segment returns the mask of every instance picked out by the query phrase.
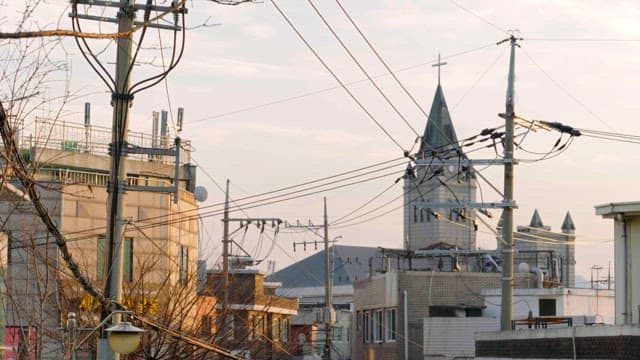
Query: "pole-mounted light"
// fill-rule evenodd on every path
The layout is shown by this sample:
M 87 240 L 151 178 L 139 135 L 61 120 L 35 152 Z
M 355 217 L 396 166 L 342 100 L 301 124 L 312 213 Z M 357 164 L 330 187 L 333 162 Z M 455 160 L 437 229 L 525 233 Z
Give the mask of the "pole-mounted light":
M 144 330 L 134 326 L 130 323 L 125 321 L 126 322 L 119 323 L 104 330 L 108 335 L 108 342 L 113 351 L 123 355 L 128 354 L 136 350 L 139 346 L 141 341 L 141 337 Z

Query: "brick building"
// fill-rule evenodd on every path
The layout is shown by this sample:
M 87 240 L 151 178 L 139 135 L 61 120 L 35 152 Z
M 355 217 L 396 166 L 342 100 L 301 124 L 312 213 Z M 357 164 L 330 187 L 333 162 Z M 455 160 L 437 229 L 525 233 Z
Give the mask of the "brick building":
M 224 298 L 222 271 L 208 271 L 205 283 L 201 292 L 204 295 L 212 295 L 218 299 L 216 306 L 215 317 L 208 315 L 202 317 L 203 323 L 208 323 L 208 327 L 217 329 L 217 342 L 224 348 L 230 349 L 235 353 L 255 359 L 262 359 L 271 360 L 291 358 L 293 349 L 291 332 L 292 316 L 297 314 L 298 300 L 275 295 L 275 290 L 281 284 L 272 282 L 265 282 L 264 274 L 257 270 L 251 269 L 232 269 L 229 274 L 228 304 L 226 306 L 219 300 Z

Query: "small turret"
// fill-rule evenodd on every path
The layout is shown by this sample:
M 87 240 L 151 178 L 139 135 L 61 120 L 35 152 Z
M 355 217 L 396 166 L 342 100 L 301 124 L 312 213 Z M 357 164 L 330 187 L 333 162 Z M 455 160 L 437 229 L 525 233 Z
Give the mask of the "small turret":
M 562 224 L 561 229 L 563 233 L 571 234 L 575 234 L 575 225 L 573 221 L 569 211 L 567 211 L 566 215 Z
M 529 225 L 530 227 L 537 228 L 543 228 L 545 227 L 539 214 L 537 209 L 535 209 Z

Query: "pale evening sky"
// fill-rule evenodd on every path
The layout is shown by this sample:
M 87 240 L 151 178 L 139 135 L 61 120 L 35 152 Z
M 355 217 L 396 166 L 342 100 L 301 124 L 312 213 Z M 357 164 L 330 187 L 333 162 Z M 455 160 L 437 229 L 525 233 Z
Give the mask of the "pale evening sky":
M 440 54 L 447 65 L 442 68 L 441 82 L 459 140 L 504 123 L 496 114 L 504 111 L 508 54 L 508 45 L 495 46 L 513 28 L 524 38 L 516 56 L 516 112 L 529 118 L 561 122 L 579 128 L 640 135 L 638 90 L 640 47 L 640 4 L 632 1 L 384 1 L 345 0 L 340 2 L 412 95 L 428 111 L 437 83 L 437 70 L 431 66 Z M 231 196 L 240 198 L 401 157 L 403 153 L 351 99 L 290 28 L 271 1 L 227 7 L 202 0 L 189 1 L 188 25 L 193 26 L 206 22 L 220 25 L 187 30 L 184 58 L 166 81 L 135 97 L 130 127 L 150 131 L 152 110 L 168 109 L 168 92 L 172 108 L 185 107 L 185 128 L 181 136 L 193 141 L 195 161 L 221 186 L 231 178 Z M 589 278 L 589 268 L 594 264 L 606 267 L 613 258 L 612 223 L 594 216 L 594 204 L 638 200 L 638 145 L 580 136 L 559 156 L 535 162 L 521 162 L 516 168 L 516 224 L 528 224 L 535 207 L 546 224 L 558 231 L 567 209 L 571 213 L 577 228 L 577 273 Z M 345 216 L 393 184 L 400 174 L 298 199 L 245 210 L 250 217 L 278 217 L 291 221 L 322 221 L 322 197 L 327 196 L 330 221 Z M 306 1 L 280 0 L 275 2 L 340 79 L 348 84 L 365 78 Z M 354 220 L 355 226 L 330 228 L 330 237 L 341 236 L 341 245 L 402 247 L 402 213 L 399 200 Z M 404 149 L 410 149 L 416 136 L 366 80 L 349 86 L 354 95 Z M 315 5 L 371 76 L 387 73 L 333 0 L 315 0 Z M 245 247 L 259 258 L 269 255 L 279 269 L 312 253 L 292 250 L 292 241 L 314 240 L 313 235 L 281 231 L 271 254 L 271 241 L 252 228 L 244 239 Z M 426 119 L 389 76 L 375 77 L 375 81 L 415 129 L 422 134 Z M 72 38 L 62 41 L 72 57 L 71 89 L 86 92 L 106 90 L 79 54 Z M 69 120 L 82 122 L 82 103 L 92 102 L 94 123 L 109 127 L 111 116 L 108 93 L 86 96 L 68 105 Z M 33 15 L 42 28 L 55 28 L 60 13 L 59 27 L 70 28 L 68 1 L 49 1 Z M 219 256 L 222 227 L 219 214 L 205 219 L 203 257 L 212 262 Z M 528 133 L 522 148 L 535 153 L 548 153 L 559 136 L 557 132 Z M 199 183 L 210 191 L 206 206 L 223 202 L 223 194 L 203 171 L 198 171 Z M 401 194 L 400 182 L 351 217 L 373 210 Z M 7 32 L 16 3 L 0 6 L 0 29 Z M 495 249 L 495 238 L 484 225 L 479 227 L 478 246 Z M 495 186 L 502 188 L 502 168 L 496 167 L 482 171 Z M 481 184 L 485 201 L 501 200 L 486 183 Z M 158 50 L 150 50 L 141 59 L 162 65 Z M 494 158 L 493 148 L 468 154 L 473 158 Z M 159 45 L 157 30 L 152 30 L 145 45 Z M 542 156 L 518 150 L 517 158 L 536 159 Z M 133 71 L 154 70 L 144 63 Z M 102 24 L 104 32 L 114 27 Z M 487 222 L 496 224 L 497 216 Z

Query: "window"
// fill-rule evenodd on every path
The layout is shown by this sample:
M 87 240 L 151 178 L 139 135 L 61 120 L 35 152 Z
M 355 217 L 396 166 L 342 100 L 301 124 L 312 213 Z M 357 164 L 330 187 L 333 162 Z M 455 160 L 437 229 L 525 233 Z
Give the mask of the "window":
M 105 280 L 106 274 L 107 251 L 106 250 L 106 237 L 103 235 L 99 235 L 97 238 L 97 248 L 96 271 L 96 278 L 99 282 Z
M 383 311 L 381 310 L 376 310 L 373 315 L 373 341 L 376 342 L 382 342 L 383 330 L 384 325 L 383 320 Z
M 339 326 L 337 327 L 333 327 L 332 330 L 332 340 L 334 341 L 341 342 L 343 341 L 344 331 L 344 327 Z
M 254 336 L 254 316 L 250 314 L 249 313 L 247 320 L 247 329 L 248 327 L 247 336 L 248 340 L 252 340 Z
M 226 315 L 221 315 L 223 316 L 222 320 L 221 318 L 222 324 L 221 328 L 223 332 L 223 336 L 228 340 L 234 340 L 235 338 L 235 318 L 234 314 L 228 314 Z
M 272 320 L 272 339 L 277 341 L 278 340 L 280 339 L 280 320 L 276 318 Z
M 188 277 L 188 248 L 185 246 L 180 246 L 179 255 L 179 282 L 181 286 L 183 286 L 187 285 Z
M 556 300 L 554 299 L 539 299 L 539 315 L 542 316 L 556 316 Z
M 363 319 L 362 326 L 363 339 L 363 343 L 368 343 L 370 338 L 369 334 L 370 328 L 369 321 L 370 323 L 370 317 L 369 319 L 370 313 L 367 311 L 363 311 L 362 315 Z
M 108 243 L 105 235 L 99 235 L 97 238 L 97 247 L 96 270 L 96 279 L 99 281 L 105 280 L 108 270 L 107 264 L 108 260 Z M 123 273 L 122 271 L 123 280 L 129 282 L 133 281 L 133 238 L 129 237 L 123 239 L 123 245 L 124 249 L 123 254 Z
M 396 341 L 396 309 L 385 309 L 385 341 Z
M 202 336 L 211 336 L 211 328 L 212 320 L 210 315 L 203 315 L 201 319 L 201 327 L 200 331 Z
M 281 340 L 284 342 L 288 342 L 289 340 L 289 324 L 288 319 L 283 319 L 282 324 Z
M 259 316 L 255 316 L 254 319 L 254 328 L 255 338 L 259 338 L 262 337 L 263 333 L 263 318 Z
M 414 222 L 417 222 L 418 221 L 418 217 L 417 213 L 418 211 L 416 206 L 414 206 L 413 209 L 413 214 Z

